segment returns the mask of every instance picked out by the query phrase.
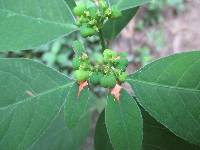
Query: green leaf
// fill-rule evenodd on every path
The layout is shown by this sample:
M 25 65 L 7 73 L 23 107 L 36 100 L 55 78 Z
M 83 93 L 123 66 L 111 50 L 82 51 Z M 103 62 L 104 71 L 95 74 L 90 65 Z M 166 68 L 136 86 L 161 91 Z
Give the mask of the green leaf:
M 74 128 L 79 122 L 83 116 L 85 116 L 86 113 L 88 113 L 88 109 L 89 109 L 92 103 L 91 102 L 91 94 L 89 92 L 89 88 L 87 87 L 84 88 L 81 92 L 79 96 L 78 95 L 79 85 L 76 83 L 74 83 L 72 87 L 69 90 L 69 92 L 67 96 L 67 102 L 66 102 L 64 111 L 66 123 L 69 128 Z
M 122 16 L 119 18 L 115 20 L 109 21 L 104 25 L 103 31 L 104 37 L 108 39 L 112 39 L 116 37 L 121 31 L 129 22 L 135 15 L 139 7 L 137 6 L 140 6 L 148 2 L 150 2 L 150 0 L 122 0 L 124 1 L 118 0 L 107 0 L 108 4 L 111 6 L 116 5 L 122 12 Z
M 30 60 L 22 59 L 0 59 L 0 145 L 1 149 L 16 149 L 14 150 L 28 149 L 34 145 L 46 131 L 58 115 L 62 108 L 63 108 L 68 90 L 72 85 L 72 81 L 65 76 L 43 65 Z
M 64 119 L 64 115 L 63 111 L 62 111 L 44 134 L 36 144 L 30 149 L 33 150 L 80 150 L 84 142 L 86 142 L 87 137 L 88 135 L 90 124 L 91 119 L 90 118 L 90 114 L 88 114 L 81 119 L 79 124 L 74 129 L 70 129 L 66 127 Z
M 65 1 L 70 8 L 72 10 L 73 10 L 73 9 L 76 5 L 75 1 L 73 0 L 65 0 Z M 73 12 L 74 11 L 72 11 L 72 12 Z
M 110 39 L 114 39 L 121 31 L 129 22 L 133 17 L 136 13 L 139 7 L 134 8 L 130 9 L 129 9 L 122 11 L 122 16 L 119 18 L 114 20 L 110 20 L 107 22 L 105 24 L 103 28 L 103 36 L 104 34 L 105 38 Z
M 146 66 L 134 74 L 129 76 L 128 82 L 130 83 L 133 88 L 136 95 L 139 99 L 139 101 L 144 108 L 157 120 L 172 131 L 172 132 L 186 140 L 187 140 L 194 144 L 200 145 L 200 86 L 200 52 L 190 52 L 186 53 L 178 54 L 163 58 Z
M 119 102 L 118 101 L 114 101 L 114 97 L 110 95 L 108 96 L 106 109 L 105 114 L 105 120 L 108 133 L 111 142 L 115 150 L 140 150 L 142 142 L 142 117 L 139 109 L 136 103 L 131 96 L 129 96 L 127 92 L 124 90 L 122 90 Z
M 187 142 L 176 136 L 172 133 L 169 130 L 159 123 L 154 119 L 146 112 L 142 109 L 142 114 L 144 123 L 142 124 L 144 125 L 143 130 L 143 139 L 142 150 L 199 150 L 199 147 L 198 147 Z M 111 145 L 106 129 L 104 117 L 104 112 L 102 112 L 99 118 L 96 126 L 95 139 L 95 150 L 114 150 Z
M 0 0 L 0 21 L 1 19 L 0 26 L 0 51 L 17 50 L 23 50 L 35 48 L 43 44 L 48 43 L 57 38 L 61 36 L 67 35 L 76 30 L 76 26 L 73 25 L 75 21 L 71 11 L 70 7 L 73 7 L 73 4 L 69 5 L 73 1 L 71 0 L 67 3 L 63 0 L 42 0 L 38 1 L 34 0 L 30 0 L 26 1 L 22 0 Z
M 176 136 L 172 133 L 169 130 L 159 123 L 148 114 L 147 112 L 143 111 L 142 112 L 144 122 L 143 135 L 143 143 L 142 150 L 199 150 L 200 148 L 191 144 L 188 143 L 180 138 Z
M 96 125 L 95 134 L 94 140 L 95 150 L 113 150 L 113 148 L 110 142 L 108 134 L 106 129 L 105 120 L 105 111 L 103 111 L 100 115 Z

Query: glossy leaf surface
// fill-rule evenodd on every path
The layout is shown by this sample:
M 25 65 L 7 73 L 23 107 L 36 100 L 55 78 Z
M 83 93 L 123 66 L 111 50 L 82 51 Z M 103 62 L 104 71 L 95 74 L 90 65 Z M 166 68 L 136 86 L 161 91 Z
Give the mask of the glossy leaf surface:
M 105 111 L 103 111 L 100 115 L 96 125 L 95 131 L 94 144 L 95 142 L 94 146 L 95 144 L 95 150 L 113 150 L 113 148 L 110 142 L 110 141 L 107 131 L 105 121 Z
M 64 119 L 63 111 L 62 111 L 48 129 L 45 133 L 45 134 L 41 136 L 40 140 L 30 149 L 33 150 L 76 150 L 80 150 L 82 146 L 86 141 L 89 131 L 90 123 L 91 119 L 90 118 L 90 114 L 88 114 L 81 119 L 80 122 L 75 128 L 71 129 L 67 128 Z
M 89 124 L 88 119 L 82 119 L 81 123 L 85 128 L 80 132 L 78 128 L 71 130 L 65 128 L 63 124 L 64 119 L 63 110 L 66 99 L 66 97 L 73 82 L 72 80 L 54 70 L 34 61 L 23 59 L 0 59 L 0 150 L 8 150 L 16 149 L 14 150 L 29 149 L 37 149 L 37 145 L 43 145 L 46 139 L 52 139 L 54 135 L 59 137 L 58 141 L 54 140 L 53 142 L 51 141 L 52 146 L 58 146 L 56 142 L 60 141 L 60 147 L 67 145 L 66 147 L 79 147 L 83 142 L 86 135 L 88 129 L 87 125 Z M 61 140 L 65 140 L 66 144 L 62 145 L 64 142 Z M 61 127 L 56 129 L 55 127 Z M 70 141 L 70 137 L 72 141 L 74 142 Z M 61 115 L 63 118 L 60 118 Z M 63 139 L 59 138 L 63 137 Z
M 43 44 L 48 43 L 57 38 L 64 35 L 67 35 L 77 29 L 74 25 L 74 19 L 71 9 L 74 5 L 72 0 L 68 1 L 67 3 L 63 0 L 17 0 L 19 1 L 13 0 L 1 0 L 0 3 L 0 45 L 0 51 L 17 50 L 23 50 L 35 48 Z
M 114 97 L 110 95 L 108 96 L 106 109 L 105 112 L 105 118 L 106 126 L 109 137 L 114 149 L 117 150 L 140 150 L 142 142 L 142 117 L 139 109 L 136 102 L 134 100 L 125 90 L 122 90 L 119 102 L 114 100 Z
M 81 92 L 79 96 L 78 97 L 79 85 L 76 83 L 74 83 L 72 87 L 69 90 L 69 92 L 67 96 L 67 101 L 65 105 L 64 111 L 66 123 L 69 128 L 74 128 L 78 124 L 82 117 L 86 115 L 88 113 L 89 105 L 90 107 L 92 103 L 91 100 L 91 95 L 90 95 L 88 87 L 85 87 Z
M 143 131 L 144 129 L 143 143 L 142 150 L 199 150 L 200 148 L 187 142 L 180 138 L 176 136 L 166 128 L 150 116 L 147 112 L 143 111 L 142 111 L 144 123 L 144 126 Z
M 130 75 L 128 81 L 131 85 L 142 106 L 158 121 L 171 130 L 172 132 L 186 140 L 194 144 L 200 145 L 200 81 L 200 52 L 188 52 L 174 55 L 164 58 L 158 60 L 146 66 L 132 75 Z

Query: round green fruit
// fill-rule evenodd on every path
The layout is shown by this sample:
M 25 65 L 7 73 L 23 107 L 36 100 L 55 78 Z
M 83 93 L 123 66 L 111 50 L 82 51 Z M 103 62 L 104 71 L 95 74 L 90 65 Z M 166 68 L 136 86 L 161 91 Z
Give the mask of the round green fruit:
M 120 82 L 124 82 L 125 81 L 127 77 L 127 73 L 126 72 L 122 72 L 118 77 L 118 79 Z
M 79 69 L 81 63 L 78 57 L 75 57 L 72 61 L 72 65 L 75 70 Z
M 88 24 L 86 23 L 90 20 L 89 19 L 84 17 L 85 16 L 82 16 L 79 18 L 80 26 L 84 24 Z
M 117 60 L 116 59 L 115 66 L 116 68 L 121 70 L 125 70 L 128 65 L 128 60 L 125 58 L 121 58 Z
M 107 88 L 111 88 L 115 86 L 117 82 L 115 76 L 113 75 L 104 75 L 103 78 L 102 77 L 100 83 L 102 87 Z
M 81 3 L 78 4 L 73 10 L 75 14 L 75 15 L 80 16 L 84 14 L 84 12 L 87 8 L 85 4 L 81 2 Z
M 89 79 L 90 72 L 89 71 L 81 70 L 76 70 L 74 73 L 75 79 L 80 82 L 83 81 L 85 81 Z
M 88 37 L 94 35 L 96 32 L 96 30 L 91 27 L 83 26 L 80 27 L 80 32 L 83 37 Z
M 91 75 L 90 79 L 90 83 L 94 85 L 96 85 L 100 84 L 101 79 L 103 76 L 103 74 L 99 72 L 95 72 Z

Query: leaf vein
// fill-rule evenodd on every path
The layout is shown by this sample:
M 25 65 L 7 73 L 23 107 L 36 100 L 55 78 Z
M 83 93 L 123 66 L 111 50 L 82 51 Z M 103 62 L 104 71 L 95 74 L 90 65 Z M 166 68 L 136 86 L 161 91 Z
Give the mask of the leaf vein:
M 7 109 L 11 107 L 15 107 L 20 104 L 22 104 L 28 101 L 30 101 L 40 96 L 42 96 L 49 93 L 59 90 L 63 88 L 65 88 L 70 85 L 74 83 L 69 83 L 64 85 L 48 90 L 44 92 L 38 93 L 38 94 L 33 96 L 29 98 L 25 98 L 25 99 L 16 103 L 12 104 L 9 105 L 4 107 L 0 107 L 0 110 L 4 110 Z

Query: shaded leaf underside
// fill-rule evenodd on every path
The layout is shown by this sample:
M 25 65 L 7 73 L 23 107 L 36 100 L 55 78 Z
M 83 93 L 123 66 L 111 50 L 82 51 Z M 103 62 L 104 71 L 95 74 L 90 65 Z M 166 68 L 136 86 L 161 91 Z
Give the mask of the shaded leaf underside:
M 112 39 L 116 37 L 119 33 L 128 23 L 135 15 L 139 7 L 140 6 L 148 2 L 150 2 L 150 0 L 116 0 L 107 0 L 107 2 L 110 6 L 114 5 L 118 7 L 122 12 L 122 16 L 119 18 L 115 20 L 111 20 L 107 22 L 106 23 L 104 26 L 103 31 L 105 38 L 110 39 Z
M 143 139 L 143 143 L 142 150 L 199 150 L 199 147 L 196 146 L 191 144 L 176 136 L 172 133 L 169 130 L 159 123 L 154 119 L 146 112 L 142 109 L 143 118 L 144 122 L 144 129 L 143 127 L 144 132 Z
M 176 136 L 172 133 L 169 130 L 159 123 L 154 119 L 146 112 L 141 108 L 143 119 L 143 126 L 144 124 L 143 131 L 143 143 L 141 149 L 142 150 L 199 150 L 199 147 L 196 146 L 191 144 Z M 114 150 L 111 145 L 105 125 L 104 112 L 102 112 L 98 120 L 95 133 L 95 149 L 98 150 Z

